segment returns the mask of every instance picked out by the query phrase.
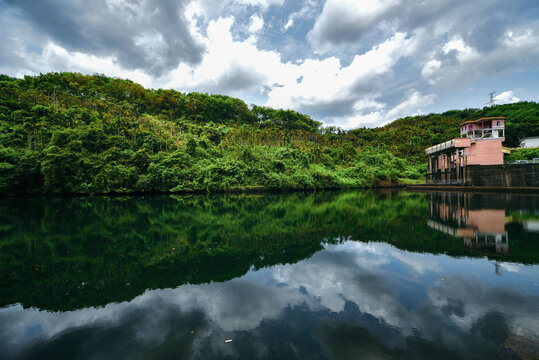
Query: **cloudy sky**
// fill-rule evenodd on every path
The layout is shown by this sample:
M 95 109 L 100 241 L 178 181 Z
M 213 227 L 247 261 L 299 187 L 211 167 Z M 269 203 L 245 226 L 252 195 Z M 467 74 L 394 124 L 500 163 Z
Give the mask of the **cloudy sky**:
M 111 76 L 131 79 L 147 87 L 225 94 L 241 98 L 248 103 L 299 110 L 326 124 L 348 128 L 376 126 L 403 116 L 470 107 L 481 108 L 488 102 L 488 93 L 495 90 L 498 104 L 523 100 L 538 101 L 539 96 L 539 3 L 535 0 L 308 0 L 304 1 L 276 0 L 0 0 L 0 73 L 17 76 L 55 71 L 75 71 L 88 74 L 101 73 Z

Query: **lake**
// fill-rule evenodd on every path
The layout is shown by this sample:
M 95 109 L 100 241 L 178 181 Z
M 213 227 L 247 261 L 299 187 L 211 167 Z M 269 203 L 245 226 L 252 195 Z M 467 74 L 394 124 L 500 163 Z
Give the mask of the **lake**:
M 0 359 L 310 359 L 485 359 L 489 358 L 528 359 L 539 358 L 539 195 L 424 192 L 387 190 L 276 194 L 57 198 L 0 198 Z

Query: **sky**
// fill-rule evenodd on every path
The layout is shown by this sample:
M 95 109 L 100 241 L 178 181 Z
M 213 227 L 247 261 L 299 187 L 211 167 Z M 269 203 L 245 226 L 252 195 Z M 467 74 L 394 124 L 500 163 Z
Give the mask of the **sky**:
M 86 74 L 98 73 L 132 80 L 146 87 L 172 89 L 187 93 L 195 91 L 238 97 L 247 103 L 296 110 L 307 114 L 328 126 L 337 126 L 346 129 L 384 125 L 400 117 L 465 108 L 481 108 L 489 103 L 489 93 L 495 91 L 496 104 L 539 100 L 539 2 L 535 0 L 310 0 L 303 1 L 277 0 L 0 0 L 0 73 L 18 77 L 50 72 L 74 71 Z

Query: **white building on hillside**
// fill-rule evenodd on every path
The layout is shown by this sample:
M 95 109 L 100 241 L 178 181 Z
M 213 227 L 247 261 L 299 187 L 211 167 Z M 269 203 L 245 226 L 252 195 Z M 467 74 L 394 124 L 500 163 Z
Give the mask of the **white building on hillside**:
M 539 137 L 530 137 L 522 140 L 519 145 L 520 148 L 534 148 L 539 147 Z

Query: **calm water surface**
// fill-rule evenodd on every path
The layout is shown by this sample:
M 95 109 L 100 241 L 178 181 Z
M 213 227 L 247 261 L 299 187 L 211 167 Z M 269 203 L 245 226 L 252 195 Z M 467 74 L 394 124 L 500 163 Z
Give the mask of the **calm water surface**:
M 252 359 L 457 359 L 538 359 L 539 353 L 539 196 L 457 193 L 337 192 L 277 195 L 170 196 L 60 199 L 0 199 L 0 359 L 218 359 L 229 358 Z

